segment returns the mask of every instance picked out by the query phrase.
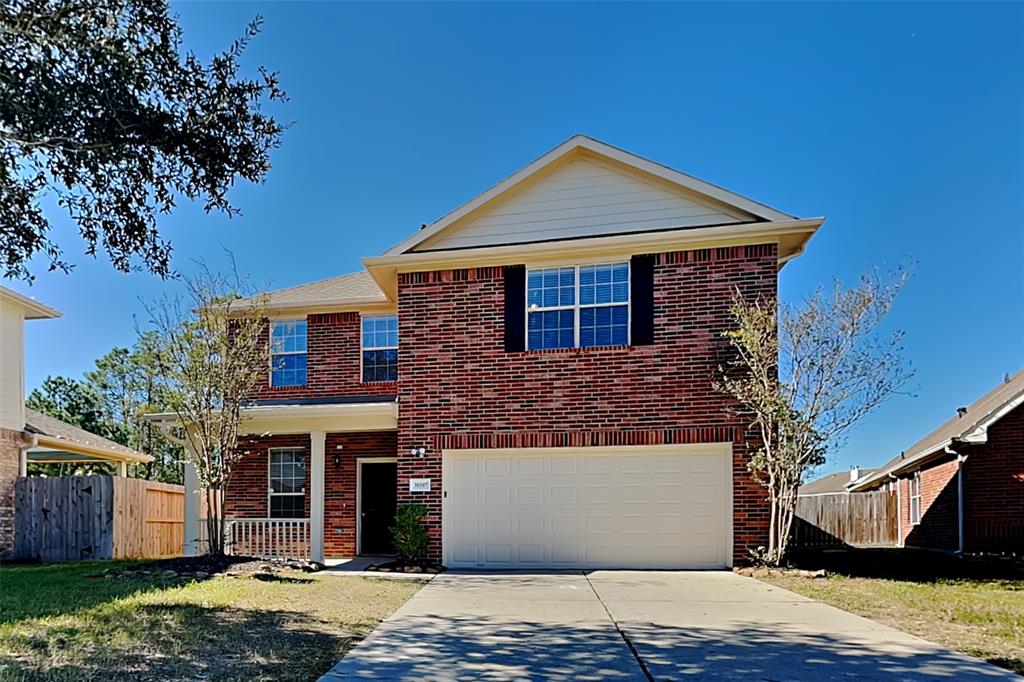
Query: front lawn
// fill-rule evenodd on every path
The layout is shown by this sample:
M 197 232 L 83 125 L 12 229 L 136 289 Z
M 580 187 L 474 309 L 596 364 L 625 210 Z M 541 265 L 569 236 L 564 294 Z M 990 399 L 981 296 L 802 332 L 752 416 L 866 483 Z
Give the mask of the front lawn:
M 1024 579 L 975 578 L 899 579 L 831 574 L 826 579 L 811 579 L 789 575 L 772 575 L 761 579 L 768 582 L 974 656 L 1024 675 Z
M 372 579 L 295 571 L 263 580 L 247 577 L 216 577 L 201 581 L 138 575 L 103 576 L 102 570 L 128 564 L 121 562 L 0 566 L 0 680 L 171 679 L 238 680 L 267 679 L 315 679 L 421 587 L 418 581 Z

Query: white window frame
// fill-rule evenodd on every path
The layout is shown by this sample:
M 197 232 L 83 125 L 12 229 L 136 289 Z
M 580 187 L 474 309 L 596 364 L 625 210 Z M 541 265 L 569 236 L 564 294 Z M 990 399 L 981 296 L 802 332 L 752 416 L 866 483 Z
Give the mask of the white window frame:
M 285 384 L 280 386 L 285 387 L 298 387 L 308 385 L 309 376 L 308 353 L 308 318 L 299 318 L 297 319 L 271 319 L 269 322 L 269 347 L 268 370 L 269 372 L 268 383 L 271 387 L 275 386 L 273 381 L 274 369 L 274 360 L 276 356 L 291 355 L 307 355 L 306 380 L 303 384 Z M 278 324 L 286 324 L 289 323 L 304 323 L 306 326 L 306 339 L 307 351 L 288 351 L 274 352 L 274 327 Z
M 273 497 L 298 496 L 305 498 L 307 493 L 304 483 L 300 492 L 293 492 L 289 493 L 281 492 L 274 492 L 272 487 L 271 468 L 273 453 L 282 451 L 301 452 L 305 460 L 308 474 L 309 460 L 307 449 L 300 446 L 268 447 L 267 458 L 267 501 L 266 516 L 268 519 L 281 518 L 306 518 L 305 516 L 299 517 L 273 517 L 271 501 Z M 303 509 L 305 509 L 305 502 L 303 502 Z
M 921 507 L 921 472 L 919 470 L 914 472 L 909 482 L 909 515 L 911 524 L 916 525 L 920 524 L 922 516 Z M 915 502 L 917 503 L 916 510 L 916 519 L 915 516 Z
M 536 267 L 527 267 L 524 288 L 525 292 L 524 299 L 526 303 L 524 314 L 524 346 L 527 350 L 531 350 L 529 343 L 529 315 L 533 312 L 546 312 L 564 310 L 573 310 L 573 323 L 574 327 L 573 348 L 580 349 L 580 322 L 582 309 L 609 307 L 626 306 L 627 312 L 627 334 L 626 345 L 631 345 L 631 327 L 632 317 L 630 313 L 632 296 L 631 261 L 617 261 L 559 265 L 555 264 Z M 625 302 L 580 304 L 580 267 L 624 265 L 627 269 L 627 298 Z M 540 271 L 573 268 L 574 272 L 574 305 L 556 306 L 531 308 L 529 304 L 529 276 L 531 271 Z M 563 349 L 541 349 L 532 350 L 565 350 Z M 599 348 L 602 346 L 589 346 L 586 348 Z
M 385 350 L 393 350 L 398 351 L 400 345 L 390 346 L 377 346 L 367 347 L 363 346 L 364 340 L 363 321 L 367 319 L 395 318 L 399 345 L 401 341 L 401 334 L 398 317 L 397 313 L 389 314 L 361 315 L 359 327 L 360 344 L 359 353 L 359 379 L 360 383 L 376 384 L 393 383 L 389 380 L 379 380 L 369 381 L 365 380 L 364 371 L 364 362 L 363 357 L 364 351 Z M 397 381 L 397 373 L 398 369 L 396 360 L 396 376 L 394 381 Z

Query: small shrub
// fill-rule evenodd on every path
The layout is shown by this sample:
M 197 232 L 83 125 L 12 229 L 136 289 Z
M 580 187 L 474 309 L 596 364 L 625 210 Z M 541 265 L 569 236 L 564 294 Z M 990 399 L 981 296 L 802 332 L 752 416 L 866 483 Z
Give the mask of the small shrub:
M 395 525 L 390 528 L 399 562 L 410 564 L 423 561 L 427 558 L 428 544 L 428 537 L 426 528 L 422 521 L 422 517 L 426 515 L 427 509 L 423 504 L 407 504 L 398 506 L 395 517 Z

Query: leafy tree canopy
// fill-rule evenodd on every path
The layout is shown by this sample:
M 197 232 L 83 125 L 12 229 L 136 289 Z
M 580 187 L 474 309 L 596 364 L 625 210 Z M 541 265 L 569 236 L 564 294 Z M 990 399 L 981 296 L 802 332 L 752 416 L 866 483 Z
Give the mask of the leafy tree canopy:
M 239 61 L 248 41 L 258 33 L 261 20 L 257 16 L 241 38 L 207 64 L 181 50 L 182 32 L 164 0 L 7 0 L 0 4 L 0 264 L 6 276 L 32 280 L 29 261 L 37 255 L 48 259 L 50 269 L 70 270 L 52 233 L 53 222 L 43 209 L 44 200 L 52 199 L 65 210 L 85 241 L 87 254 L 94 255 L 101 245 L 115 268 L 124 272 L 141 265 L 159 276 L 171 275 L 170 244 L 158 232 L 158 215 L 170 213 L 179 197 L 202 202 L 206 211 L 238 212 L 226 195 L 238 178 L 261 183 L 270 167 L 269 151 L 278 146 L 284 126 L 262 110 L 264 104 L 285 99 L 276 75 L 261 67 L 256 78 L 239 77 Z
M 95 369 L 85 372 L 83 381 L 61 377 L 48 377 L 39 388 L 33 389 L 26 402 L 26 406 L 155 457 L 154 461 L 142 466 L 138 474 L 150 479 L 179 484 L 182 480 L 181 447 L 168 440 L 160 429 L 144 419 L 145 413 L 165 411 L 173 400 L 172 391 L 157 375 L 158 366 L 156 340 L 152 333 L 141 334 L 133 348 L 116 347 L 95 362 Z M 37 465 L 47 473 L 64 474 L 59 465 Z M 91 470 L 104 468 L 100 465 L 85 467 Z

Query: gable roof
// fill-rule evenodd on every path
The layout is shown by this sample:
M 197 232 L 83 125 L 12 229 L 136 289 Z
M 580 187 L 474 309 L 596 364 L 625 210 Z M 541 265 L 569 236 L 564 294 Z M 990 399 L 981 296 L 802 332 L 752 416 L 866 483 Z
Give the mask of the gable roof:
M 850 487 L 850 490 L 859 490 L 876 486 L 890 474 L 914 469 L 931 455 L 957 443 L 984 443 L 987 439 L 987 429 L 1012 410 L 1024 404 L 1024 369 L 1021 369 L 978 399 L 961 413 L 957 413 L 911 446 L 898 456 L 887 462 L 871 476 L 862 479 Z
M 0 286 L 0 300 L 14 305 L 21 309 L 24 313 L 25 319 L 48 319 L 57 318 L 61 316 L 60 312 L 29 297 L 2 286 Z
M 464 219 L 493 206 L 521 187 L 577 159 L 596 160 L 689 195 L 698 200 L 718 208 L 733 217 L 736 223 L 788 221 L 795 217 L 712 184 L 584 135 L 577 134 L 524 167 L 390 249 L 383 255 L 391 256 L 418 251 L 420 246 L 437 238 L 444 233 L 457 229 Z
M 39 443 L 39 448 L 48 451 L 69 452 L 82 455 L 92 455 L 109 461 L 146 462 L 152 461 L 152 457 L 53 417 L 26 407 L 26 431 L 35 435 Z M 29 458 L 35 460 L 45 461 L 45 457 Z
M 850 471 L 842 471 L 827 475 L 805 484 L 799 487 L 797 495 L 801 496 L 823 494 L 845 493 L 850 482 Z M 870 475 L 875 471 L 871 469 L 861 469 L 861 478 Z
M 362 271 L 324 279 L 309 283 L 272 291 L 265 295 L 263 302 L 269 312 L 284 312 L 291 309 L 300 309 L 306 311 L 320 307 L 334 309 L 347 306 L 357 306 L 371 307 L 377 304 L 387 304 L 387 299 L 368 272 Z M 256 302 L 259 297 L 244 298 L 238 303 Z

